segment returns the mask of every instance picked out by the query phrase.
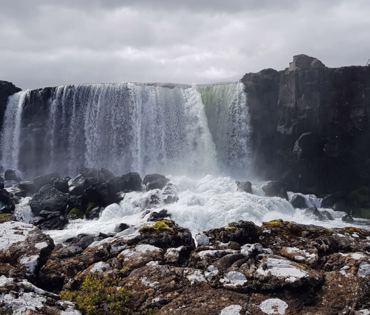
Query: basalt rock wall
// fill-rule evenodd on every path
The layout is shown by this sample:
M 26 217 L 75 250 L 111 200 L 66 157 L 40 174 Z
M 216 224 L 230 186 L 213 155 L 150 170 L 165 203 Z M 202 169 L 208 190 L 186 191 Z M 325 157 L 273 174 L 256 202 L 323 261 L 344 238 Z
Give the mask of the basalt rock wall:
M 369 123 L 370 97 L 370 66 L 354 66 L 338 68 L 328 68 L 317 59 L 303 55 L 294 56 L 293 61 L 288 68 L 280 72 L 270 69 L 244 76 L 242 80 L 247 91 L 252 121 L 255 172 L 266 178 L 281 179 L 287 184 L 289 189 L 303 192 L 326 193 L 337 191 L 348 191 L 370 183 L 370 127 Z

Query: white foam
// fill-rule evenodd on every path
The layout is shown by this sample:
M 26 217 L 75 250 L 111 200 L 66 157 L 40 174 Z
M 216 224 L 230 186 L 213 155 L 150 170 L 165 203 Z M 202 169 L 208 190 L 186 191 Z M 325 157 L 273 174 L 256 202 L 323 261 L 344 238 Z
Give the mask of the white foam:
M 189 228 L 194 235 L 203 231 L 224 226 L 229 223 L 241 220 L 252 221 L 259 225 L 269 220 L 281 219 L 298 223 L 320 225 L 330 228 L 352 225 L 341 221 L 343 214 L 329 209 L 324 209 L 330 212 L 335 220 L 320 221 L 315 218 L 305 214 L 301 209 L 294 209 L 287 200 L 277 197 L 268 197 L 261 195 L 256 195 L 238 191 L 236 183 L 233 178 L 211 175 L 207 175 L 199 178 L 192 178 L 184 176 L 168 176 L 175 187 L 179 198 L 177 202 L 170 204 L 161 203 L 156 205 L 149 204 L 150 196 L 159 191 L 139 192 L 126 193 L 120 204 L 113 204 L 105 208 L 99 219 L 90 221 L 82 220 L 74 220 L 63 230 L 48 232 L 57 243 L 81 233 L 108 233 L 113 232 L 116 225 L 123 222 L 138 227 L 146 222 L 145 211 L 156 211 L 166 208 L 171 215 L 173 220 L 181 226 Z

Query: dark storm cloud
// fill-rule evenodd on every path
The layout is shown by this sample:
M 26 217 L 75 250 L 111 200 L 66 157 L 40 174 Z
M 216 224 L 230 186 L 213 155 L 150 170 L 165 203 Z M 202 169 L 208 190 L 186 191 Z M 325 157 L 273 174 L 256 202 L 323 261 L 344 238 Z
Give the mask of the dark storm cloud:
M 369 19 L 370 1 L 364 0 L 345 1 L 261 0 L 181 0 L 134 0 L 14 0 L 0 1 L 0 79 L 10 80 L 24 88 L 70 83 L 126 81 L 206 82 L 238 79 L 246 72 L 259 70 L 266 67 L 284 68 L 294 54 L 304 53 L 316 56 L 329 66 L 352 64 L 364 64 L 370 56 Z

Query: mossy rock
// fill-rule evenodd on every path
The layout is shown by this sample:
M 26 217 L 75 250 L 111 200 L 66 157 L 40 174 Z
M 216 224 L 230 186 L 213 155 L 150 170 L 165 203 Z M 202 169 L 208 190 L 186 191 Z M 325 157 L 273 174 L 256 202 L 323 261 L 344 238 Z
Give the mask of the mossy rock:
M 79 290 L 73 291 L 62 291 L 60 295 L 62 299 L 74 302 L 79 310 L 84 314 L 89 315 L 104 315 L 108 314 L 117 315 L 146 315 L 153 314 L 151 310 L 147 310 L 136 312 L 130 305 L 130 301 L 132 300 L 132 296 L 129 291 L 122 287 L 119 277 L 107 276 L 87 275 L 82 284 Z
M 84 218 L 84 213 L 81 209 L 77 208 L 72 208 L 68 213 L 68 218 L 73 220 L 74 219 L 80 219 Z
M 14 219 L 12 214 L 8 213 L 0 213 L 0 223 L 9 222 L 7 221 L 12 221 Z
M 145 225 L 141 228 L 139 232 L 143 234 L 154 233 L 170 232 L 174 232 L 175 223 L 173 221 L 165 219 L 157 221 L 152 225 Z
M 284 226 L 284 221 L 280 220 L 273 220 L 268 222 L 267 221 L 264 225 L 267 227 L 274 228 L 279 228 Z

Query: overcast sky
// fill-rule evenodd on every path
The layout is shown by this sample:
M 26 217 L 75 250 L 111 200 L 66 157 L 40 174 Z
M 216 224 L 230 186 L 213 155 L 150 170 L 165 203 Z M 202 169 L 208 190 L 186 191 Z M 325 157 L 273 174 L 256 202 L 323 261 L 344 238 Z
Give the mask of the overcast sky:
M 355 64 L 364 65 L 370 57 L 370 0 L 154 0 L 0 0 L 0 79 L 11 81 L 23 88 L 30 88 L 75 83 L 135 81 L 190 83 L 222 81 L 241 78 L 244 73 L 258 71 L 264 68 L 284 69 L 294 54 L 303 53 L 317 57 L 330 67 Z

